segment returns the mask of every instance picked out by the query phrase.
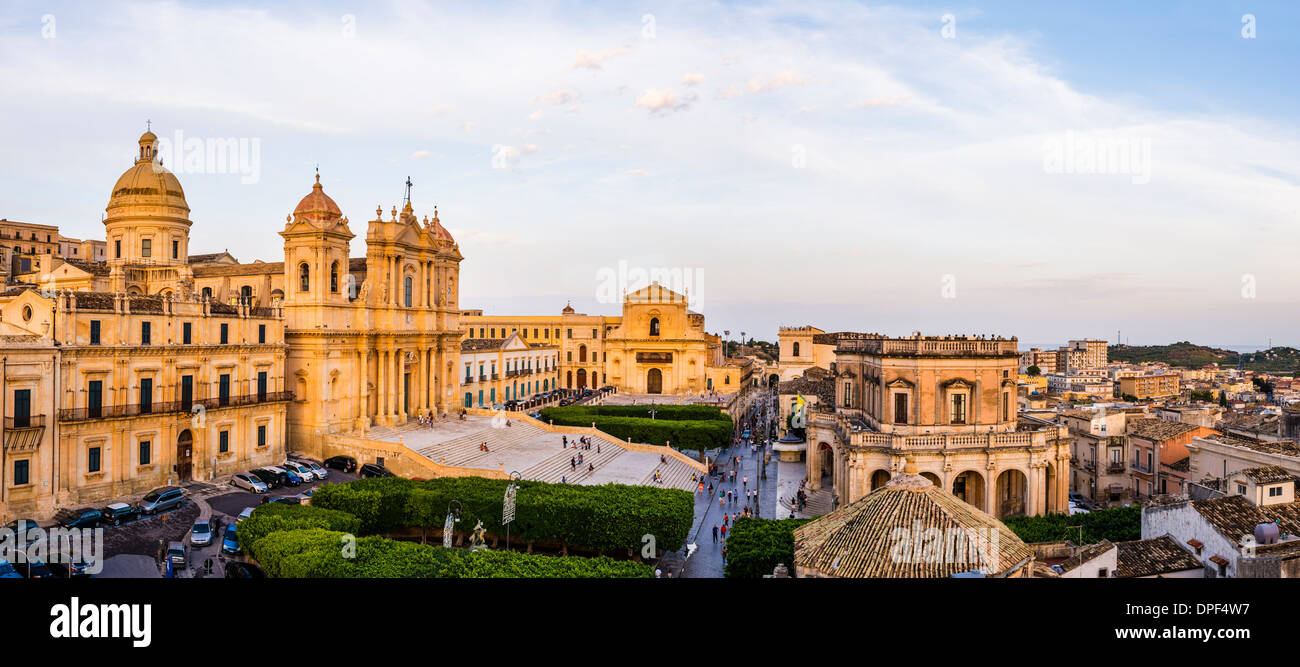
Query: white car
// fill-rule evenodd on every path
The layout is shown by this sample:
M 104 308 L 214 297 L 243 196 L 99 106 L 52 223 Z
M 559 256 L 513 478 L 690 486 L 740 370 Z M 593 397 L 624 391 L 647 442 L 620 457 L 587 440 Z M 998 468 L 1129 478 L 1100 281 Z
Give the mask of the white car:
M 1068 515 L 1085 514 L 1090 513 L 1090 511 L 1079 506 L 1075 502 L 1071 501 L 1068 504 Z
M 266 493 L 268 489 L 265 483 L 255 476 L 249 473 L 238 473 L 232 476 L 231 482 L 233 486 L 247 490 L 256 493 Z
M 291 470 L 298 474 L 305 482 L 309 482 L 318 479 L 316 472 L 309 466 L 293 461 L 286 461 L 281 467 Z
M 239 514 L 236 519 L 236 524 L 252 516 L 253 513 L 256 508 L 254 507 L 248 507 L 243 510 Z

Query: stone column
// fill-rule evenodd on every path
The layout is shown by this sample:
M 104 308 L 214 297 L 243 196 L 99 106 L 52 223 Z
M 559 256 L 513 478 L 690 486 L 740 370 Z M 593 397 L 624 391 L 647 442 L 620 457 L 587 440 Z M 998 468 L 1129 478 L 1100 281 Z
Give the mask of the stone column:
M 377 403 L 376 408 L 377 412 L 376 419 L 377 423 L 388 426 L 388 407 L 387 362 L 388 354 L 387 350 L 381 348 L 376 351 L 377 383 L 376 381 Z

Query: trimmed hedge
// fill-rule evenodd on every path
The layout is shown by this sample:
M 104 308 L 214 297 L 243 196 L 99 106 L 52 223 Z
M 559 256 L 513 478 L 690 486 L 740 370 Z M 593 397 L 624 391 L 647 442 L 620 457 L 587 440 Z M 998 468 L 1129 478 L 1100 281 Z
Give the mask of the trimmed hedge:
M 727 556 L 724 573 L 727 578 L 761 578 L 765 575 L 770 575 L 778 564 L 784 564 L 794 576 L 794 553 L 793 530 L 811 519 L 768 519 L 744 517 L 736 520 L 730 529 L 726 540 Z
M 644 535 L 653 535 L 658 552 L 675 551 L 683 545 L 693 522 L 694 496 L 688 491 L 655 487 L 619 485 L 588 486 L 521 481 L 516 496 L 516 517 L 510 528 L 511 539 L 521 542 L 552 542 L 578 548 L 602 551 L 642 549 Z M 382 533 L 408 527 L 442 528 L 450 501 L 457 500 L 461 502 L 461 519 L 457 529 L 467 531 L 481 520 L 488 533 L 503 537 L 506 531 L 501 522 L 505 490 L 509 481 L 470 477 L 454 477 L 415 481 L 395 477 L 362 479 L 350 483 L 323 485 L 313 494 L 312 507 L 343 511 L 360 519 L 362 533 Z
M 343 551 L 348 534 L 314 528 L 276 532 L 260 538 L 249 547 L 249 552 L 271 577 L 289 578 L 653 578 L 653 567 L 635 562 L 614 560 L 607 557 L 590 558 L 532 555 L 509 551 L 486 550 L 475 552 L 393 540 L 375 536 L 357 538 L 355 558 L 344 558 Z
M 553 421 L 556 425 L 590 427 L 594 422 L 597 428 L 617 438 L 658 445 L 667 445 L 686 450 L 712 449 L 729 445 L 734 432 L 734 421 L 717 407 L 695 405 L 633 406 L 592 406 L 578 405 L 572 406 L 544 408 L 541 412 L 541 421 Z M 655 418 L 651 419 L 648 414 L 652 406 L 655 410 Z
M 1009 517 L 1003 521 L 1012 531 L 1026 543 L 1045 542 L 1068 539 L 1076 542 L 1082 539 L 1082 545 L 1095 544 L 1105 538 L 1113 542 L 1129 541 L 1141 539 L 1141 506 L 1133 506 L 1096 510 L 1083 514 L 1071 515 L 1060 513 L 1037 516 Z M 1081 539 L 1078 525 L 1083 527 Z
M 360 534 L 362 521 L 353 514 L 309 505 L 291 505 L 280 503 L 266 503 L 256 508 L 250 517 L 239 524 L 236 535 L 239 542 L 244 548 L 271 533 L 301 529 L 316 528 L 345 533 Z

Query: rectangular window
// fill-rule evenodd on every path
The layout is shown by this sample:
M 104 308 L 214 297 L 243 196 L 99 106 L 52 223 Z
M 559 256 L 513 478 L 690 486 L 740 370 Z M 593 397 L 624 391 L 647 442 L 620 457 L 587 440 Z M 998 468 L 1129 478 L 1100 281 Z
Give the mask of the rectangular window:
M 1283 488 L 1280 486 L 1273 486 L 1269 488 L 1269 497 L 1277 497 L 1283 495 Z
M 121 240 L 117 239 L 114 243 L 115 243 L 115 258 L 120 259 L 122 255 L 121 248 Z
M 101 449 L 97 446 L 88 448 L 88 458 L 87 471 L 90 473 L 100 472 L 101 468 Z
M 570 340 L 573 336 L 573 331 L 570 327 L 567 331 L 568 338 L 570 338 Z
M 899 393 L 895 394 L 894 409 L 894 422 L 897 424 L 908 424 L 908 399 L 907 394 Z
M 224 406 L 229 404 L 230 396 L 230 374 L 226 373 L 219 376 L 219 405 Z
M 24 389 L 22 390 L 15 390 L 13 394 L 13 419 L 15 428 L 25 428 L 30 426 L 30 418 L 31 390 Z
M 140 380 L 139 393 L 140 414 L 149 414 L 152 410 L 152 378 L 143 378 Z
M 598 333 L 597 329 L 593 328 L 592 331 L 592 339 L 596 339 L 598 337 Z
M 268 375 L 266 371 L 259 371 L 257 377 L 257 390 L 259 402 L 265 401 L 268 393 Z
M 950 416 L 950 422 L 957 425 L 966 424 L 966 394 L 956 394 L 951 397 Z
M 146 440 L 139 442 L 139 465 L 149 465 L 151 461 L 151 442 Z
M 267 428 L 265 424 L 257 426 L 257 447 L 265 447 L 267 443 L 266 437 L 267 433 Z
M 172 253 L 173 259 L 179 259 L 179 244 L 178 240 L 172 240 Z
M 92 320 L 90 323 L 90 345 L 101 345 L 101 324 L 100 320 Z
M 141 345 L 151 345 L 151 322 L 147 321 L 141 322 Z
M 229 430 L 223 430 L 219 432 L 219 453 L 227 453 L 229 450 Z
M 1241 484 L 1237 484 L 1237 491 L 1239 495 L 1246 495 L 1247 489 L 1246 485 Z
M 183 410 L 190 411 L 192 407 L 193 395 L 193 375 L 185 375 L 181 377 L 181 405 Z
M 220 344 L 229 344 L 228 335 L 229 327 L 228 323 L 221 323 L 220 326 Z
M 87 382 L 87 413 L 89 418 L 97 418 L 101 417 L 102 409 L 102 380 L 92 380 Z
M 1009 407 L 1010 401 L 1008 392 L 1003 392 L 1002 397 L 1002 421 L 1009 421 Z
M 266 344 L 266 324 L 260 324 L 258 331 L 258 340 L 259 344 Z
M 29 460 L 18 460 L 14 462 L 13 477 L 13 486 L 19 486 L 29 484 Z
M 142 239 L 141 248 L 141 256 L 145 258 L 151 257 L 151 239 L 147 238 Z
M 182 332 L 183 344 L 188 345 L 192 343 L 192 323 L 188 322 L 184 322 L 182 325 Z

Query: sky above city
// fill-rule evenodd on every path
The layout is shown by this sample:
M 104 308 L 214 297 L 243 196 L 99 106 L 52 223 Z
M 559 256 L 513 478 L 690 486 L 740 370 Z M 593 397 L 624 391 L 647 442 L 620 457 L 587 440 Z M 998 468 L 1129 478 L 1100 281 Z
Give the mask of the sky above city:
M 1014 335 L 1027 344 L 1055 344 L 1083 336 L 1150 345 L 1184 340 L 1222 346 L 1300 344 L 1300 271 L 1295 271 L 1300 222 L 1299 4 L 1286 2 L 1092 3 L 919 2 L 894 5 L 843 2 L 367 3 L 4 2 L 0 18 L 0 142 L 0 218 L 55 225 L 72 238 L 103 238 L 102 215 L 115 179 L 130 166 L 146 124 L 174 149 L 163 162 L 179 175 L 191 209 L 191 253 L 227 250 L 241 261 L 281 261 L 284 220 L 319 172 L 326 191 L 351 219 L 354 257 L 364 254 L 365 223 L 401 204 L 408 175 L 417 216 L 438 215 L 462 248 L 461 305 L 495 314 L 554 314 L 570 301 L 580 313 L 617 314 L 618 294 L 654 273 L 680 283 L 713 332 L 775 340 L 778 326 L 811 324 L 826 330 Z M 215 144 L 235 157 L 224 165 L 209 159 Z

